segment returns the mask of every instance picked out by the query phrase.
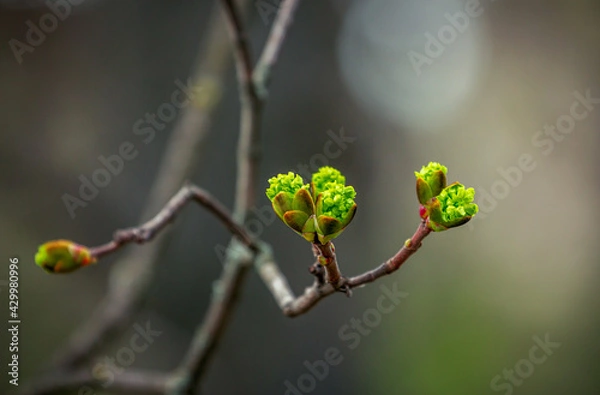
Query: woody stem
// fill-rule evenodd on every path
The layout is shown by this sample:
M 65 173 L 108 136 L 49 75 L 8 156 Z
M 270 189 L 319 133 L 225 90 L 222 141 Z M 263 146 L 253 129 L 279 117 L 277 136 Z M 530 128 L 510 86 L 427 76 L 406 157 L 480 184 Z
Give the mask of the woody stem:
M 342 285 L 342 277 L 339 268 L 335 252 L 335 247 L 331 241 L 330 241 L 325 244 L 318 243 L 313 245 L 315 250 L 318 254 L 318 260 L 320 264 L 324 267 L 326 274 L 327 282 L 334 286 L 334 288 L 339 289 Z

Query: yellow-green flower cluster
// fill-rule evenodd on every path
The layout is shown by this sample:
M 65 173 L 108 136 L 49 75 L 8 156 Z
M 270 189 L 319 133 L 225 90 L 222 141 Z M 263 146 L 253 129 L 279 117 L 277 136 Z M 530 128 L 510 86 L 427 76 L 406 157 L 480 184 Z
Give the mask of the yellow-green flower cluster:
M 266 191 L 267 196 L 271 201 L 278 193 L 283 192 L 293 195 L 300 189 L 310 189 L 308 184 L 305 185 L 301 176 L 293 173 L 289 172 L 286 174 L 280 174 L 268 180 L 270 187 Z
M 447 168 L 436 162 L 430 162 L 427 166 L 423 166 L 419 172 L 415 172 L 416 180 L 417 197 L 421 205 L 420 211 L 420 215 L 426 222 L 429 228 L 435 231 L 441 231 L 462 225 L 469 221 L 478 211 L 478 206 L 473 202 L 475 192 L 473 188 L 466 189 L 463 185 L 457 182 L 447 186 Z
M 342 173 L 333 167 L 326 166 L 320 168 L 317 173 L 312 174 L 312 184 L 316 195 L 330 188 L 330 184 L 345 185 L 346 180 Z
M 322 193 L 322 206 L 321 211 L 323 215 L 330 216 L 339 220 L 342 221 L 355 204 L 354 199 L 356 196 L 356 192 L 352 186 L 345 186 L 338 184 L 330 184 L 328 189 L 325 189 Z
M 302 177 L 291 172 L 274 177 L 269 180 L 270 187 L 265 191 L 267 196 L 272 202 L 274 211 L 282 221 L 296 232 L 312 243 L 319 243 L 324 244 L 336 237 L 343 231 L 354 217 L 357 206 L 355 202 L 356 193 L 353 187 L 345 185 L 345 177 L 337 170 L 331 167 L 322 167 L 312 177 L 311 184 L 304 184 Z
M 478 211 L 478 206 L 473 202 L 475 193 L 474 187 L 466 189 L 461 183 L 454 183 L 443 190 L 437 198 L 440 204 L 443 222 L 450 223 L 459 220 L 467 216 L 473 217 Z

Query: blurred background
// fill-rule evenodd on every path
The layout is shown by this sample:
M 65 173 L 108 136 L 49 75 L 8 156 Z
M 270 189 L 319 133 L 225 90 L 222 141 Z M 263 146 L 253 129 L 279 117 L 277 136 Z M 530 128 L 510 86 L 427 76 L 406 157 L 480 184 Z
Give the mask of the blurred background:
M 422 248 L 398 272 L 354 293 L 351 299 L 334 294 L 303 317 L 285 318 L 258 276 L 253 271 L 202 387 L 205 394 L 487 394 L 596 394 L 600 381 L 599 300 L 597 290 L 599 205 L 593 201 L 598 192 L 600 101 L 600 4 L 596 1 L 389 0 L 355 1 L 302 1 L 274 72 L 263 124 L 264 156 L 257 208 L 270 207 L 262 189 L 271 175 L 308 166 L 310 172 L 327 163 L 340 169 L 358 192 L 359 213 L 335 244 L 343 273 L 354 276 L 391 257 L 419 224 L 413 172 L 433 159 L 449 167 L 449 180 L 475 187 L 481 212 L 468 226 L 427 237 Z M 170 118 L 147 144 L 135 125 L 149 113 L 155 113 L 191 74 L 202 42 L 206 39 L 215 1 L 75 1 L 64 20 L 47 16 L 56 2 L 1 0 L 0 5 L 0 181 L 1 252 L 0 292 L 2 323 L 7 319 L 8 258 L 20 258 L 20 384 L 51 366 L 52 357 L 89 316 L 106 291 L 110 269 L 124 251 L 109 256 L 95 266 L 64 276 L 46 275 L 32 260 L 38 245 L 49 239 L 67 238 L 91 246 L 109 241 L 114 230 L 137 224 L 175 121 Z M 136 355 L 132 367 L 169 370 L 180 361 L 209 301 L 212 284 L 222 270 L 215 248 L 228 243 L 229 235 L 212 217 L 196 207 L 187 209 L 172 228 L 174 235 L 143 308 L 123 332 L 98 354 L 98 358 L 112 357 L 131 341 L 136 321 L 162 332 L 145 352 Z M 228 67 L 220 101 L 192 180 L 232 207 L 239 103 L 234 70 Z M 309 246 L 277 221 L 265 225 L 259 235 L 273 245 L 278 262 L 298 295 L 313 280 L 306 270 L 313 260 Z M 103 167 L 98 158 L 116 154 L 124 142 L 131 142 L 138 153 L 89 203 L 70 214 L 63 201 L 65 193 L 78 198 L 81 181 Z M 253 52 L 257 56 L 270 29 L 279 0 L 251 1 L 246 10 Z M 334 347 L 344 359 L 321 379 L 310 379 L 308 366 Z M 382 285 L 408 294 L 389 314 L 377 314 Z M 0 361 L 6 370 L 9 338 L 6 330 L 0 331 Z M 28 31 L 42 23 L 48 31 L 43 40 Z M 351 327 L 354 318 L 371 324 L 360 331 Z M 9 390 L 7 373 L 2 373 L 1 394 Z M 324 149 L 329 140 L 341 148 L 333 153 Z M 131 245 L 128 250 L 149 248 Z

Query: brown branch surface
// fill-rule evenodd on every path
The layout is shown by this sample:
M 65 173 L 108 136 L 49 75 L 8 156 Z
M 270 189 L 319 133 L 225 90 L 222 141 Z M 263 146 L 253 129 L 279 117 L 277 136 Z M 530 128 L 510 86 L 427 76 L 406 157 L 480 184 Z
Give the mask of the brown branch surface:
M 421 247 L 422 241 L 431 231 L 422 221 L 414 234 L 395 255 L 374 269 L 354 277 L 341 279 L 337 287 L 330 283 L 320 283 L 316 280 L 312 287 L 307 288 L 302 295 L 296 297 L 268 250 L 262 249 L 261 259 L 257 259 L 256 266 L 259 274 L 270 291 L 281 309 L 286 316 L 293 317 L 306 313 L 320 301 L 343 287 L 350 289 L 363 286 L 381 277 L 392 273 L 399 269 L 404 262 Z
M 335 288 L 338 289 L 343 285 L 343 281 L 335 252 L 335 247 L 331 241 L 324 244 L 313 244 L 313 248 L 318 252 L 318 260 L 320 264 L 324 267 L 326 273 L 327 281 L 330 284 Z
M 183 187 L 169 201 L 152 219 L 137 227 L 116 231 L 113 240 L 101 246 L 90 248 L 91 254 L 98 258 L 116 251 L 125 245 L 132 242 L 143 244 L 153 239 L 156 234 L 162 230 L 173 221 L 187 203 L 191 201 L 195 201 L 217 217 L 227 228 L 232 234 L 239 237 L 243 243 L 253 251 L 257 251 L 258 247 L 243 227 L 233 221 L 229 212 L 222 204 L 206 191 L 192 184 L 188 184 Z

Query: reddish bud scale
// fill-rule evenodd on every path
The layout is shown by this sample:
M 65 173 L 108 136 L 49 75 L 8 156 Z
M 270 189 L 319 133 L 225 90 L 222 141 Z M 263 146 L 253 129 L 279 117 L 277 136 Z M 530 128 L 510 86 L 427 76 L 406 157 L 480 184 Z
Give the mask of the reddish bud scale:
M 427 208 L 422 205 L 420 205 L 419 210 L 419 214 L 422 219 L 426 219 L 428 215 L 428 211 Z
M 88 252 L 89 251 L 86 247 L 76 244 L 72 244 L 68 246 L 69 251 L 72 255 L 74 260 L 78 262 L 83 266 L 86 266 L 96 261 Z

